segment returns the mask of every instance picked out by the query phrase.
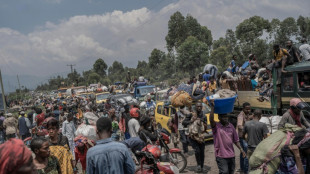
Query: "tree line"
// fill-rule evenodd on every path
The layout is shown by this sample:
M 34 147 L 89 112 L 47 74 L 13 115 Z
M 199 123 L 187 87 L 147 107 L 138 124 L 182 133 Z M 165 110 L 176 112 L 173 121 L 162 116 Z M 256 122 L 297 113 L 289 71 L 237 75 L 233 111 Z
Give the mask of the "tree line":
M 225 35 L 214 41 L 212 35 L 207 26 L 202 26 L 194 17 L 189 14 L 185 16 L 177 10 L 170 18 L 168 25 L 168 32 L 165 38 L 167 50 L 153 49 L 147 61 L 138 61 L 137 68 L 131 68 L 124 66 L 121 62 L 115 61 L 109 68 L 101 57 L 93 64 L 93 68 L 80 74 L 74 70 L 73 72 L 68 74 L 66 78 L 58 76 L 51 79 L 45 84 L 37 86 L 37 90 L 49 90 L 56 89 L 63 86 L 70 86 L 73 84 L 76 86 L 87 85 L 100 82 L 101 84 L 108 85 L 118 81 L 124 82 L 128 71 L 131 72 L 131 77 L 137 77 L 141 75 L 148 79 L 154 84 L 158 84 L 164 81 L 171 85 L 176 83 L 180 80 L 202 72 L 204 65 L 209 63 L 217 66 L 220 71 L 224 71 L 228 66 L 233 55 L 237 55 L 237 64 L 241 65 L 247 59 L 249 54 L 255 54 L 257 59 L 258 63 L 262 63 L 272 58 L 272 45 L 278 44 L 285 48 L 285 41 L 292 40 L 297 44 L 303 37 L 310 41 L 310 18 L 301 16 L 296 19 L 292 17 L 288 17 L 283 20 L 275 19 L 270 20 L 257 16 L 253 16 L 243 21 L 234 29 L 227 29 Z

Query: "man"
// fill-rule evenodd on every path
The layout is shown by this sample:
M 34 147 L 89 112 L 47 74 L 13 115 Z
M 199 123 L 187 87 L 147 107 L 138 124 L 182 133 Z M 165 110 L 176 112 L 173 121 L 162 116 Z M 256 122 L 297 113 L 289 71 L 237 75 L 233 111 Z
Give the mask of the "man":
M 53 108 L 53 112 L 52 110 L 53 116 L 54 118 L 59 121 L 60 112 L 58 107 L 56 104 Z
M 18 121 L 13 117 L 12 113 L 7 113 L 6 116 L 7 117 L 4 121 L 3 123 L 3 127 L 5 130 L 6 134 L 6 138 L 7 140 L 11 138 L 15 138 L 16 137 L 17 129 Z
M 138 133 L 140 138 L 143 142 L 147 143 L 147 139 L 148 139 L 153 142 L 157 140 L 157 135 L 152 129 L 154 126 L 152 128 L 151 123 L 151 119 L 149 117 L 145 116 L 140 119 L 140 128 L 139 133 Z
M 302 102 L 299 98 L 294 98 L 290 100 L 290 109 L 288 109 L 286 113 L 282 116 L 281 120 L 278 126 L 279 129 L 284 127 L 286 123 L 287 123 L 301 127 L 309 128 L 310 126 L 309 122 L 306 120 L 302 112 L 300 111 L 306 107 L 306 104 Z
M 21 137 L 22 140 L 26 139 L 26 138 L 31 136 L 30 132 L 29 131 L 30 127 L 31 129 L 31 124 L 28 118 L 25 117 L 25 112 L 23 111 L 21 111 L 20 114 L 21 117 L 18 119 L 18 123 L 19 133 Z
M 128 126 L 130 137 L 138 137 L 138 132 L 140 128 L 139 119 L 140 114 L 139 113 L 139 109 L 137 108 L 133 108 L 130 110 L 130 114 L 131 118 L 128 123 Z
M 273 47 L 273 55 L 274 57 L 272 65 L 274 69 L 275 67 L 277 70 L 277 84 L 280 84 L 281 82 L 281 78 L 282 72 L 285 72 L 284 68 L 285 68 L 288 56 L 290 56 L 287 50 L 285 49 L 280 48 L 280 45 L 276 44 Z
M 310 61 L 310 45 L 306 43 L 308 42 L 307 41 L 306 39 L 302 39 L 301 43 L 303 44 L 299 47 L 299 49 L 301 52 L 302 57 L 303 57 L 302 59 L 306 61 Z
M 4 143 L 5 139 L 5 131 L 3 127 L 3 123 L 5 119 L 4 114 L 4 113 L 0 111 L 0 144 Z
M 204 154 L 205 146 L 204 139 L 201 140 L 203 141 L 198 140 L 197 138 L 190 134 L 189 136 L 190 136 L 189 140 L 191 144 L 195 151 L 195 156 L 197 164 L 197 172 L 203 172 L 204 160 L 205 156 Z M 203 114 L 202 109 L 202 103 L 198 102 L 196 105 L 196 117 L 195 114 L 188 114 L 183 122 L 183 125 L 186 126 L 193 124 L 197 119 L 200 119 L 202 123 L 203 123 L 199 129 L 201 129 L 202 126 L 205 132 L 207 125 L 207 119 L 205 115 Z
M 211 92 L 212 94 L 216 94 L 215 93 L 217 89 L 217 85 L 214 77 L 210 77 L 210 83 L 208 84 L 208 88 L 209 92 Z
M 73 121 L 73 115 L 72 113 L 68 113 L 66 117 L 68 118 L 63 122 L 62 129 L 62 134 L 68 138 L 68 140 L 71 152 L 73 156 L 74 159 L 74 143 L 75 133 L 76 129 Z M 57 118 L 56 120 L 58 121 Z
M 116 142 L 111 139 L 112 129 L 112 123 L 110 118 L 102 117 L 97 120 L 96 126 L 97 128 L 97 135 L 99 136 L 99 140 L 97 141 L 95 146 L 89 149 L 87 155 L 87 166 L 86 173 L 91 174 L 108 174 L 112 173 L 123 174 L 133 174 L 135 171 L 135 165 L 133 160 L 127 147 L 123 143 Z
M 239 137 L 240 144 L 245 153 L 246 151 L 247 153 L 247 143 L 243 137 L 243 130 L 245 122 L 251 120 L 251 116 L 250 115 L 251 111 L 251 107 L 250 103 L 246 102 L 244 103 L 243 104 L 243 109 L 240 113 L 237 118 L 237 130 Z M 242 172 L 247 173 L 248 173 L 248 165 L 249 167 L 248 159 L 245 157 L 244 159 L 242 153 L 240 153 L 240 168 Z
M 235 55 L 232 56 L 232 61 L 230 63 L 230 67 L 229 65 L 231 73 L 234 73 L 232 74 L 236 73 L 236 66 L 237 68 L 236 63 L 237 56 Z
M 150 95 L 148 95 L 147 98 L 146 104 L 148 109 L 152 108 L 151 107 L 155 108 L 156 106 L 155 102 L 152 100 Z
M 182 144 L 183 149 L 183 153 L 187 156 L 188 152 L 189 140 L 188 135 L 186 135 L 185 131 L 188 130 L 187 126 L 185 126 L 183 125 L 183 121 L 184 121 L 186 117 L 186 113 L 189 114 L 189 112 L 184 109 L 186 107 L 182 106 L 178 112 L 177 110 L 178 122 L 178 129 L 180 136 L 180 140 Z
M 290 40 L 286 42 L 286 47 L 288 51 L 288 52 L 292 57 L 292 61 L 293 59 L 292 63 L 300 62 L 301 61 L 297 48 L 294 46 L 293 45 L 292 41 Z
M 258 144 L 264 139 L 267 138 L 268 130 L 267 125 L 264 123 L 258 121 L 261 119 L 262 111 L 258 109 L 257 108 L 254 112 L 253 119 L 245 123 L 243 131 L 243 137 L 245 140 L 245 135 L 247 135 L 247 142 L 248 146 L 247 151 L 247 158 L 250 159 L 250 158 Z
M 204 71 L 205 73 L 208 69 L 210 76 L 211 76 L 215 78 L 217 78 L 218 70 L 218 68 L 214 65 L 210 64 L 206 64 L 208 65 L 205 65 L 203 73 Z
M 209 70 L 206 70 L 204 75 L 203 76 L 203 80 L 207 82 L 208 82 L 211 76 L 209 73 Z
M 233 144 L 235 144 L 238 148 L 244 157 L 246 157 L 246 153 L 243 150 L 240 145 L 238 136 L 236 131 L 234 127 L 231 123 L 228 122 L 228 115 L 226 114 L 219 114 L 219 118 L 220 122 L 216 123 L 214 119 L 214 103 L 212 100 L 211 104 L 210 123 L 212 128 L 214 145 L 216 160 L 219 170 L 219 174 L 234 174 L 235 168 L 235 154 Z

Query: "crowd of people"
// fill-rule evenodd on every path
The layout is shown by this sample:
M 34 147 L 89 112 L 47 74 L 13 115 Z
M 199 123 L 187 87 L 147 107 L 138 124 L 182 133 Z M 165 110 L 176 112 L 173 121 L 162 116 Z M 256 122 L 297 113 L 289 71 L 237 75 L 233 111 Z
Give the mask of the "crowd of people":
M 36 96 L 28 104 L 34 106 L 27 108 L 21 108 L 17 113 L 0 113 L 0 170 L 2 174 L 20 173 L 61 174 L 84 173 L 92 174 L 115 173 L 135 173 L 136 166 L 131 153 L 142 149 L 149 141 L 156 141 L 158 137 L 155 131 L 157 127 L 154 116 L 151 112 L 142 112 L 140 103 L 128 103 L 124 105 L 115 107 L 115 103 L 111 103 L 109 97 L 104 104 L 96 104 L 95 99 L 72 96 L 55 98 L 43 96 Z M 168 125 L 174 137 L 179 137 L 183 152 L 188 158 L 190 145 L 194 150 L 197 167 L 196 172 L 206 172 L 205 164 L 205 148 L 204 135 L 209 125 L 212 129 L 216 164 L 217 163 L 220 174 L 234 174 L 236 166 L 234 144 L 240 151 L 240 173 L 250 173 L 249 159 L 258 145 L 269 133 L 266 124 L 259 122 L 263 112 L 257 109 L 253 111 L 250 103 L 243 103 L 243 108 L 237 118 L 237 125 L 229 123 L 229 113 L 218 115 L 219 123 L 214 120 L 214 103 L 201 100 L 207 95 L 213 95 L 220 89 L 228 89 L 235 90 L 236 86 L 230 84 L 230 81 L 236 81 L 240 79 L 248 79 L 251 83 L 251 90 L 258 90 L 262 96 L 258 100 L 266 100 L 272 85 L 272 76 L 271 72 L 275 67 L 278 79 L 284 71 L 285 66 L 298 62 L 310 60 L 310 46 L 304 42 L 300 47 L 301 54 L 289 40 L 286 44 L 287 49 L 282 48 L 278 45 L 274 45 L 274 59 L 259 66 L 254 54 L 250 54 L 247 61 L 243 65 L 237 66 L 237 56 L 234 55 L 228 69 L 222 73 L 218 73 L 216 66 L 208 64 L 204 72 L 197 77 L 192 77 L 186 86 L 179 85 L 179 89 L 187 90 L 194 102 L 192 107 L 181 106 L 176 113 L 173 113 L 172 118 Z M 290 101 L 290 108 L 283 116 L 278 128 L 281 128 L 287 123 L 309 129 L 310 125 L 304 117 L 301 111 L 305 106 L 301 100 L 295 98 Z M 155 103 L 150 96 L 147 96 L 143 107 L 154 109 Z M 204 102 L 210 106 L 211 112 L 209 117 L 210 126 L 202 110 L 205 106 Z M 94 132 L 90 133 L 91 129 L 80 131 L 82 126 L 95 126 Z M 167 95 L 178 89 L 173 87 L 168 90 Z M 82 171 L 78 171 L 78 163 L 80 163 Z M 131 82 L 129 73 L 127 81 Z M 173 145 L 178 146 L 177 139 Z M 86 134 L 92 134 L 92 138 Z

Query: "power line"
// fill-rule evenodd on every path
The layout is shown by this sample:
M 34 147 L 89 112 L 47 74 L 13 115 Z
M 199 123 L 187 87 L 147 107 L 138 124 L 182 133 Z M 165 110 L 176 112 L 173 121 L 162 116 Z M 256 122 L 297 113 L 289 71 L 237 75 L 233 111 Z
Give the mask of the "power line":
M 74 64 L 70 64 L 66 66 L 70 66 L 71 70 L 71 73 L 73 73 L 73 66 L 77 66 L 75 64 L 73 65 Z

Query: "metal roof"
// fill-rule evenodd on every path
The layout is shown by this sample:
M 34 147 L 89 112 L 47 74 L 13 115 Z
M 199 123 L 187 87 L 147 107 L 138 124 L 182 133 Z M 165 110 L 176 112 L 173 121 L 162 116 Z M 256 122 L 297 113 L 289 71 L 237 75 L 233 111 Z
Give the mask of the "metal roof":
M 296 63 L 292 65 L 286 67 L 285 70 L 290 72 L 301 71 L 310 71 L 310 61 L 306 61 L 302 62 Z

